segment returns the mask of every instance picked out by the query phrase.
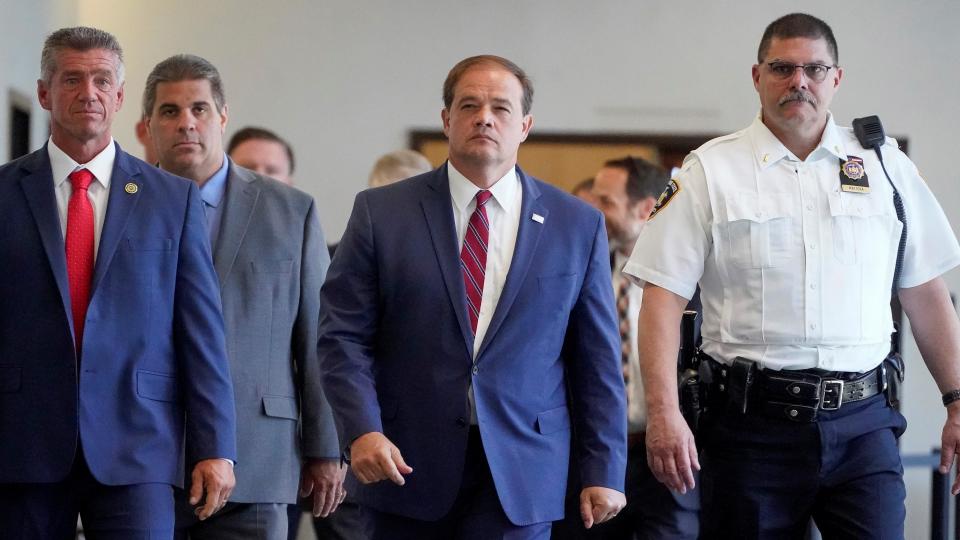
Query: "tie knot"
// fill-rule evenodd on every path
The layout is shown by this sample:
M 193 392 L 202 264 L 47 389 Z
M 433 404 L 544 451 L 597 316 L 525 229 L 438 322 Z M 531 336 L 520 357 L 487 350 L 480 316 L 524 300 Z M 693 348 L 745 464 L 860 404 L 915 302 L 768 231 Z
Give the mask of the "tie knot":
M 481 190 L 477 192 L 476 197 L 477 203 L 477 207 L 481 207 L 485 205 L 492 196 L 491 192 L 487 190 Z
M 71 173 L 68 178 L 75 190 L 87 190 L 94 178 L 94 175 L 87 169 L 80 169 Z

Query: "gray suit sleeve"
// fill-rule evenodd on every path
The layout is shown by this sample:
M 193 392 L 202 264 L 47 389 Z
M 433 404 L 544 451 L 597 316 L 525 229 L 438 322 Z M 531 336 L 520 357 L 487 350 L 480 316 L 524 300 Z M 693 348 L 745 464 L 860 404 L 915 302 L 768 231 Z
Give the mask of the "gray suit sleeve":
M 302 245 L 300 303 L 294 328 L 293 345 L 301 395 L 301 425 L 302 449 L 305 458 L 322 458 L 337 459 L 340 455 L 338 439 L 331 408 L 324 395 L 321 384 L 320 367 L 317 351 L 317 338 L 320 307 L 320 290 L 326 275 L 330 260 L 317 214 L 315 202 L 311 201 L 304 225 L 304 241 Z

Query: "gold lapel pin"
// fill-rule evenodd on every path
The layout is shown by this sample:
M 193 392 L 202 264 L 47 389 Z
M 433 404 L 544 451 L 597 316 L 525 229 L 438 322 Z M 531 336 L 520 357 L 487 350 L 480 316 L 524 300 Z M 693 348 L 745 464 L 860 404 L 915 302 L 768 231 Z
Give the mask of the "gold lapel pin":
M 127 183 L 124 187 L 125 192 L 129 194 L 136 194 L 138 191 L 138 187 L 136 183 L 130 182 L 131 183 Z

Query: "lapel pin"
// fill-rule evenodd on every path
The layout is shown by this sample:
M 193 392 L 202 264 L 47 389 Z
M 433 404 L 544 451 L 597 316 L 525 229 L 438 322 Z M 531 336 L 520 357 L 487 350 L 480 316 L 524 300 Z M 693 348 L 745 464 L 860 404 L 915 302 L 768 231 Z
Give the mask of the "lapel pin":
M 131 182 L 127 183 L 124 187 L 125 192 L 129 194 L 134 194 L 138 192 L 138 187 L 135 183 Z
M 538 214 L 534 213 L 533 215 L 532 213 L 532 220 L 538 223 L 543 224 L 544 222 L 544 217 Z

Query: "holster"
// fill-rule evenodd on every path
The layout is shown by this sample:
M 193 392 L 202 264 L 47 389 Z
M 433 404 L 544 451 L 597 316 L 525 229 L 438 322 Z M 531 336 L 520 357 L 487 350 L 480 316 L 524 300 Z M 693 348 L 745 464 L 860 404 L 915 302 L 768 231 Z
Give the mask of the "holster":
M 741 414 L 746 414 L 749 404 L 749 400 L 750 390 L 755 381 L 758 368 L 756 362 L 739 357 L 736 357 L 729 368 L 730 372 L 727 378 L 727 391 L 729 398 L 729 403 L 735 407 Z
M 899 410 L 901 390 L 905 375 L 905 365 L 902 358 L 898 352 L 891 351 L 884 360 L 881 366 L 884 373 L 885 386 L 884 391 L 887 402 L 892 408 Z

